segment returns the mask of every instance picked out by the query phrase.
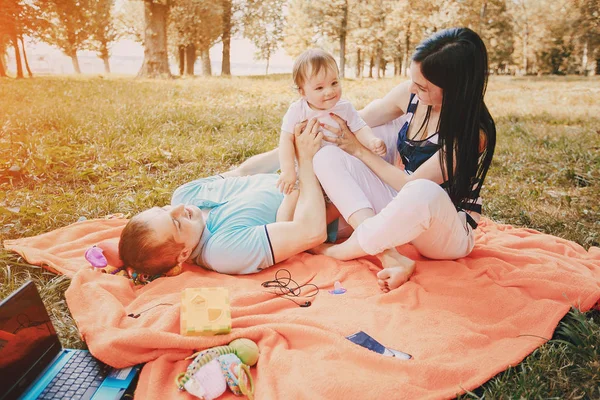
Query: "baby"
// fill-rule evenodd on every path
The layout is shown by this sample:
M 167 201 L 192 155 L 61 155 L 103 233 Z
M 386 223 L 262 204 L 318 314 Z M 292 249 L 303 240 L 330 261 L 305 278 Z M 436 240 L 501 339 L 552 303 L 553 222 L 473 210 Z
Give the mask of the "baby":
M 279 144 L 279 157 L 281 173 L 276 185 L 282 193 L 288 195 L 278 212 L 277 221 L 291 220 L 293 213 L 297 193 L 292 194 L 296 182 L 294 140 L 293 134 L 295 125 L 303 121 L 317 118 L 321 124 L 325 124 L 335 127 L 339 125 L 331 118 L 330 113 L 336 114 L 347 122 L 349 128 L 363 145 L 379 156 L 385 156 L 387 151 L 384 141 L 376 137 L 349 101 L 341 99 L 342 90 L 338 66 L 332 55 L 321 49 L 309 49 L 301 54 L 296 60 L 293 67 L 293 78 L 295 86 L 302 98 L 291 104 L 283 119 Z M 323 134 L 327 136 L 335 136 L 334 134 L 322 128 Z M 324 140 L 322 145 L 333 145 Z

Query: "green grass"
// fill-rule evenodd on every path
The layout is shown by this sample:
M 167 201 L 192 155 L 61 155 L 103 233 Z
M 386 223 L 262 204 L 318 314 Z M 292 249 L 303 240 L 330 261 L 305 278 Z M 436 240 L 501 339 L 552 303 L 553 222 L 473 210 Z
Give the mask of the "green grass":
M 270 77 L 181 79 L 168 81 L 58 77 L 16 81 L 8 79 L 0 80 L 0 240 L 39 234 L 75 222 L 79 217 L 94 218 L 120 212 L 128 216 L 148 207 L 168 203 L 171 191 L 182 182 L 228 169 L 248 157 L 276 147 L 281 118 L 294 97 L 289 76 Z M 498 124 L 498 144 L 495 159 L 484 189 L 484 213 L 495 221 L 528 227 L 572 240 L 587 248 L 600 243 L 600 79 L 564 78 L 497 78 L 491 79 L 487 97 L 488 105 Z M 600 312 L 582 314 L 573 310 L 561 323 L 553 339 L 525 360 L 463 398 L 600 398 Z M 29 278 L 37 282 L 65 346 L 83 347 L 63 298 L 69 281 L 27 264 L 21 258 L 0 249 L 0 296 L 4 296 Z M 359 108 L 386 93 L 399 79 L 344 81 L 344 95 Z

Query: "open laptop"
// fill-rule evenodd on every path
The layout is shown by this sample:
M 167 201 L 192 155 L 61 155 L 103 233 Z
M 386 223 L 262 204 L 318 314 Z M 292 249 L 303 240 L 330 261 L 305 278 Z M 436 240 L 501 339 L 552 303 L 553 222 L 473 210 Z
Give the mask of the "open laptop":
M 140 366 L 121 369 L 114 369 L 102 363 L 85 350 L 63 349 L 44 305 L 34 283 L 30 280 L 0 303 L 0 400 L 17 399 L 80 399 L 107 400 L 120 399 L 128 390 L 139 373 Z

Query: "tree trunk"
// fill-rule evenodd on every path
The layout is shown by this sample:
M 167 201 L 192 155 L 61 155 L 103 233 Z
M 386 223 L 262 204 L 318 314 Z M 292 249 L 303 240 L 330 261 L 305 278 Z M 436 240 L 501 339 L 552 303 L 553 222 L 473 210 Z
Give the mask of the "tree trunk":
M 23 57 L 25 65 L 29 78 L 31 78 L 34 76 L 33 75 L 28 63 L 28 60 L 25 46 L 22 35 L 21 37 L 20 35 L 19 40 L 20 40 L 23 53 Z
M 270 56 L 271 55 L 267 56 L 266 61 L 267 61 L 266 66 L 266 71 L 265 75 L 268 75 L 269 66 L 270 60 Z
M 7 77 L 6 71 L 3 58 L 4 58 L 4 56 L 1 52 L 0 55 L 0 78 L 5 77 Z
M 78 52 L 74 51 L 68 56 L 71 58 L 73 67 L 76 74 L 81 74 L 81 71 L 78 59 L 77 53 Z
M 528 35 L 527 33 L 524 37 L 523 42 L 523 50 L 522 69 L 522 73 L 523 75 L 527 75 L 528 67 L 528 60 L 527 56 L 528 48 Z
M 196 50 L 196 46 L 193 44 L 188 44 L 185 49 L 186 57 L 186 63 L 185 74 L 188 76 L 195 76 L 194 67 L 197 57 Z
M 166 32 L 168 13 L 168 5 L 163 4 L 156 2 L 144 0 L 144 16 L 145 20 L 144 39 L 144 59 L 143 64 L 137 76 L 148 78 L 171 77 L 168 61 L 167 40 L 167 32 Z
M 381 64 L 381 47 L 378 45 L 376 52 L 374 63 L 375 70 L 376 74 L 375 79 L 379 79 L 380 78 Z
M 522 69 L 523 69 L 522 73 L 523 75 L 527 75 L 529 67 L 528 62 L 528 46 L 529 32 L 527 20 L 525 20 L 523 36 L 522 63 Z
M 348 12 L 348 2 L 349 1 L 345 0 L 342 9 L 342 17 L 340 33 L 340 67 L 339 65 L 340 73 L 340 77 L 343 78 L 345 77 L 345 60 L 346 42 L 347 34 Z
M 363 71 L 362 73 L 363 67 L 362 62 L 361 49 L 358 49 L 357 52 L 356 74 L 356 77 L 360 79 L 364 78 L 363 77 Z
M 231 76 L 230 63 L 230 46 L 231 40 L 232 20 L 232 0 L 223 0 L 223 27 L 222 40 L 223 44 L 222 57 L 222 63 L 221 76 Z
M 581 70 L 581 75 L 585 76 L 587 75 L 588 53 L 588 40 L 586 40 L 583 47 L 582 61 Z
M 185 70 L 185 46 L 183 45 L 179 45 L 178 48 L 179 68 L 179 75 L 183 77 Z
M 109 58 L 109 53 L 108 46 L 106 42 L 102 42 L 101 45 L 100 54 L 99 58 L 103 61 L 105 74 L 110 74 L 111 72 Z
M 19 46 L 18 43 L 18 38 L 16 34 L 13 34 L 11 38 L 13 45 L 15 53 L 16 66 L 17 68 L 17 73 L 16 77 L 19 78 L 24 78 L 22 64 Z
M 405 44 L 403 50 L 402 62 L 401 71 L 401 76 L 406 77 L 409 66 L 409 51 L 410 47 L 411 33 L 410 29 L 411 27 L 411 23 L 409 22 L 407 27 L 405 40 Z
M 4 38 L 0 38 L 0 77 L 7 77 L 7 69 L 5 55 L 6 57 L 6 43 L 4 40 Z
M 209 49 L 205 49 L 201 51 L 202 68 L 202 72 L 203 76 L 211 76 L 212 74 L 211 63 L 210 58 Z
M 483 27 L 486 15 L 487 7 L 487 1 L 483 1 L 481 5 L 479 16 L 479 26 L 478 33 L 482 38 L 483 36 Z
M 373 78 L 373 72 L 374 62 L 374 58 L 372 54 L 371 56 L 369 66 L 369 78 Z

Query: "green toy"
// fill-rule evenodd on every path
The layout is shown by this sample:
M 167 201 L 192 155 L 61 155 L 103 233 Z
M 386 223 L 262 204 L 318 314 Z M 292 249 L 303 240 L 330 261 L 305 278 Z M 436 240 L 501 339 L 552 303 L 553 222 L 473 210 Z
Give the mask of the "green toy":
M 250 339 L 240 338 L 232 341 L 226 346 L 219 346 L 200 351 L 186 358 L 187 359 L 195 358 L 188 367 L 185 373 L 180 373 L 176 378 L 176 383 L 179 389 L 183 390 L 186 382 L 203 366 L 222 355 L 229 354 L 234 354 L 245 364 L 249 366 L 255 365 L 259 356 L 259 349 L 256 343 Z

